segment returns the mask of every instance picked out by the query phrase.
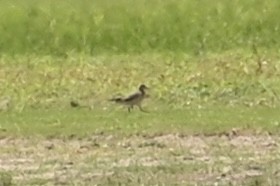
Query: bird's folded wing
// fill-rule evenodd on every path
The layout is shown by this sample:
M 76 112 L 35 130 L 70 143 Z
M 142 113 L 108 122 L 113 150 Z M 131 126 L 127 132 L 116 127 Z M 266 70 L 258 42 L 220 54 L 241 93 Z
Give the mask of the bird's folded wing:
M 134 94 L 133 94 L 129 96 L 124 99 L 123 100 L 123 101 L 128 102 L 132 101 L 139 98 L 140 96 L 141 98 L 141 94 L 140 93 L 136 93 Z

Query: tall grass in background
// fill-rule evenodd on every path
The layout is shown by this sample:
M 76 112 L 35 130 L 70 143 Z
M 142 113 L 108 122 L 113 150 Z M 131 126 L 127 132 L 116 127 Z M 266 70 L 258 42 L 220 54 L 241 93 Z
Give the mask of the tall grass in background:
M 222 52 L 227 50 L 244 49 L 250 48 L 253 44 L 266 49 L 276 49 L 280 47 L 280 20 L 280 0 L 168 0 L 120 0 L 116 1 L 108 0 L 65 0 L 61 1 L 53 0 L 10 0 L 8 1 L 0 1 L 0 54 L 43 54 L 62 55 L 73 52 L 89 54 L 112 53 L 135 53 L 158 52 L 183 52 L 193 54 L 197 54 L 209 52 Z

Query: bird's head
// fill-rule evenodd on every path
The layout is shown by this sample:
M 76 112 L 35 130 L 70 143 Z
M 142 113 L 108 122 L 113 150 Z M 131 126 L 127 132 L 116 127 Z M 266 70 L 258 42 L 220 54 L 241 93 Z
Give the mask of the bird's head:
M 142 92 L 148 89 L 149 89 L 145 84 L 141 84 L 139 87 L 139 90 Z

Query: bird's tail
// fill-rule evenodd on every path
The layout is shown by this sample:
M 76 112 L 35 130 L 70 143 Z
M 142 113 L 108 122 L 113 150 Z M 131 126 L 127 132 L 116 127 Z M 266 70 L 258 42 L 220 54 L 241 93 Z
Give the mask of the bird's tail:
M 121 98 L 111 98 L 113 99 L 109 99 L 109 101 L 113 101 L 114 102 L 119 103 L 123 102 L 123 99 Z

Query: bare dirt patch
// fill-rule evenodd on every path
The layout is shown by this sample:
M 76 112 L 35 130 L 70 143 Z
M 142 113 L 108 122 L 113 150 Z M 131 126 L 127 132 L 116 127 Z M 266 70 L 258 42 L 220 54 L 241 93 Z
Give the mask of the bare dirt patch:
M 79 139 L 47 139 L 35 138 L 30 139 L 24 138 L 20 139 L 6 138 L 0 140 L 0 170 L 12 174 L 14 185 L 114 185 L 120 183 L 124 183 L 127 185 L 151 185 L 159 183 L 167 185 L 193 185 L 197 184 L 204 185 L 232 185 L 257 184 L 274 185 L 280 182 L 280 149 L 279 144 L 280 140 L 280 136 L 260 135 L 212 136 L 183 136 L 171 134 L 151 137 L 139 136 L 123 137 L 98 135 L 87 138 Z

